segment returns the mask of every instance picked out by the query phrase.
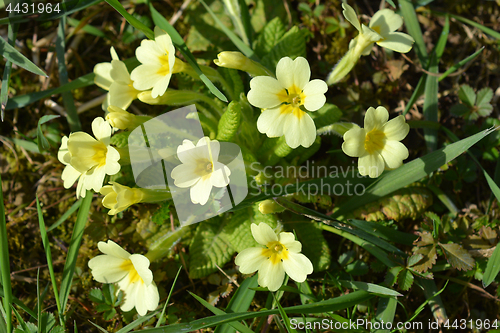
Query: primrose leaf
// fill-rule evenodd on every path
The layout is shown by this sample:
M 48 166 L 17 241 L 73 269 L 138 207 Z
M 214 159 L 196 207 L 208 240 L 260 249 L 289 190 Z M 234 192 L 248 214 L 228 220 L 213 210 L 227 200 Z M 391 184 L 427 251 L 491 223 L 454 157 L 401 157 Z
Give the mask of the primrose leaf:
M 221 117 L 218 126 L 218 130 L 216 139 L 220 141 L 232 141 L 239 127 L 241 120 L 241 106 L 239 102 L 231 101 L 226 110 Z
M 487 87 L 482 89 L 477 92 L 476 104 L 479 108 L 480 107 L 483 105 L 490 105 L 491 107 L 490 103 L 493 97 L 493 91 L 491 88 Z
M 458 94 L 460 100 L 466 105 L 472 108 L 475 104 L 476 99 L 476 95 L 473 89 L 468 85 L 465 84 L 460 87 Z
M 277 64 L 281 58 L 287 56 L 294 59 L 300 56 L 305 57 L 306 55 L 306 44 L 303 32 L 296 26 L 295 26 L 287 32 L 273 48 L 270 52 L 263 57 L 261 63 L 273 72 L 274 72 Z
M 410 270 L 406 269 L 405 269 L 399 274 L 398 279 L 398 284 L 400 288 L 404 291 L 406 291 L 410 289 L 413 283 L 414 279 L 414 277 Z
M 316 222 L 302 221 L 294 222 L 287 223 L 287 229 L 295 231 L 298 239 L 302 244 L 302 252 L 306 257 L 310 258 L 316 272 L 323 271 L 329 268 L 331 260 L 330 249 L 322 233 L 321 224 Z
M 257 40 L 254 47 L 255 52 L 261 57 L 269 53 L 278 42 L 283 35 L 285 34 L 286 30 L 284 25 L 279 17 L 275 17 L 264 27 Z M 309 7 L 306 5 L 307 9 Z
M 473 269 L 475 264 L 475 261 L 469 253 L 460 245 L 455 243 L 447 244 L 438 243 L 442 248 L 449 263 L 454 267 L 460 270 L 464 270 L 465 271 Z

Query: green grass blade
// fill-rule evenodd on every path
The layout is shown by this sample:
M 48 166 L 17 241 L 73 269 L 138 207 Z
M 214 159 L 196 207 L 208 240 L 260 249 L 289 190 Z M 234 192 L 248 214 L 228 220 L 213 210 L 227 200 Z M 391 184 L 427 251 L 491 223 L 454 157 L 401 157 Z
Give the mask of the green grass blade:
M 483 276 L 482 285 L 483 283 L 483 288 L 485 288 L 491 284 L 494 280 L 500 271 L 500 245 L 499 247 L 498 243 L 492 255 L 488 260 L 485 272 Z
M 62 314 L 58 291 L 57 284 L 54 272 L 49 240 L 48 241 L 48 237 L 41 207 L 39 202 L 38 195 L 36 196 L 37 210 L 40 230 L 42 241 L 45 251 L 49 272 L 52 285 L 54 293 L 56 304 L 58 311 L 60 322 L 63 327 L 65 327 L 64 321 L 62 318 Z
M 30 332 L 30 331 L 27 326 L 26 323 L 22 317 L 15 308 L 16 307 L 12 307 L 12 309 L 16 317 L 16 318 L 24 332 Z
M 361 220 L 349 220 L 349 224 L 354 226 L 367 232 L 375 236 L 385 240 L 409 246 L 412 246 L 414 241 L 418 238 L 418 236 L 411 234 L 399 231 L 389 227 L 373 222 Z
M 95 73 L 90 73 L 83 76 L 57 88 L 51 89 L 46 90 L 23 95 L 16 96 L 10 99 L 9 100 L 5 109 L 8 110 L 24 107 L 41 99 L 45 98 L 68 91 L 77 89 L 89 86 L 94 84 Z
M 447 77 L 449 75 L 454 72 L 459 68 L 466 64 L 468 62 L 474 59 L 483 51 L 485 47 L 484 46 L 479 49 L 479 50 L 475 52 L 471 55 L 464 59 L 459 62 L 451 67 L 444 73 L 439 77 L 438 81 L 440 81 Z
M 424 91 L 425 95 L 423 110 L 424 117 L 427 121 L 438 122 L 438 77 L 433 75 L 427 75 L 425 87 Z M 444 51 L 449 31 L 449 18 L 446 16 L 445 26 L 444 26 L 439 39 L 431 56 L 430 63 L 428 69 L 429 73 L 438 73 L 439 69 L 438 64 L 441 57 Z M 436 151 L 438 144 L 438 131 L 430 128 L 424 128 L 424 137 L 428 152 Z
M 420 78 L 407 104 L 403 113 L 403 115 L 406 115 L 409 110 L 410 110 L 417 100 L 424 92 L 425 84 L 427 76 L 428 75 L 424 73 Z
M 140 316 L 135 320 L 121 329 L 115 332 L 118 333 L 127 333 L 129 332 L 143 323 L 148 321 L 150 319 L 158 313 L 156 312 L 154 312 L 150 314 L 145 316 Z
M 76 222 L 74 228 L 64 268 L 59 297 L 61 301 L 61 308 L 62 312 L 61 315 L 64 313 L 71 288 L 74 273 L 79 249 L 83 234 L 84 229 L 87 221 L 92 200 L 92 192 L 87 191 L 85 198 L 83 198 L 81 206 L 79 210 Z
M 32 317 L 32 318 L 36 320 L 37 316 L 37 314 L 23 303 L 22 301 L 17 298 L 13 296 L 12 298 L 13 300 L 13 304 L 15 304 L 17 305 Z M 0 298 L 4 298 L 4 293 L 2 289 L 0 289 Z
M 225 323 L 259 317 L 267 316 L 278 313 L 277 309 L 254 312 L 234 313 L 223 314 L 199 319 L 191 322 L 171 325 L 161 327 L 142 330 L 139 332 L 150 333 L 175 333 L 193 331 L 215 326 Z M 283 308 L 287 314 L 293 313 L 300 314 L 321 313 L 325 312 L 342 310 L 373 298 L 374 296 L 364 291 L 354 291 L 354 292 L 334 298 L 310 304 Z M 218 309 L 218 311 L 223 311 Z
M 10 265 L 8 243 L 8 237 L 7 233 L 5 213 L 3 197 L 3 192 L 0 187 L 0 271 L 1 281 L 3 288 L 3 301 L 4 309 L 6 316 L 6 321 L 7 331 L 10 332 L 12 331 L 12 317 L 11 304 L 13 300 L 11 284 L 10 271 Z M 0 176 L 0 184 L 2 184 L 1 175 Z
M 257 280 L 258 276 L 256 273 L 255 275 L 251 277 L 244 280 L 234 294 L 226 308 L 226 312 L 228 313 L 243 312 L 247 311 L 254 297 L 256 292 L 253 288 L 257 288 L 258 284 Z M 226 333 L 235 332 L 234 328 L 227 324 L 222 325 L 217 327 L 214 333 Z
M 207 302 L 202 298 L 188 291 L 189 293 L 205 307 L 216 315 L 225 315 L 226 313 Z M 228 325 L 230 325 L 236 329 L 237 330 L 243 333 L 252 333 L 254 332 L 241 323 L 237 321 L 233 321 L 235 322 L 229 322 Z
M 224 102 L 228 102 L 227 98 L 218 89 L 208 78 L 202 71 L 196 61 L 196 60 L 180 35 L 177 31 L 153 6 L 150 1 L 149 6 L 153 20 L 155 24 L 169 34 L 175 47 L 182 53 L 186 60 L 192 67 L 199 76 L 200 78 L 208 88 L 212 94 Z
M 417 55 L 423 67 L 427 69 L 428 59 L 428 55 L 422 33 L 413 4 L 410 0 L 399 0 L 399 5 L 404 19 L 405 25 L 409 33 L 415 41 L 415 47 Z
M 273 293 L 274 300 L 277 306 L 285 327 L 288 333 L 296 333 L 298 332 L 294 329 L 290 327 L 290 320 L 280 303 L 276 298 L 274 294 Z
M 376 315 L 372 322 L 376 322 L 393 323 L 396 310 L 397 306 L 397 300 L 393 296 L 389 298 L 380 298 L 377 306 L 377 310 Z M 375 333 L 389 332 L 389 330 L 384 330 L 380 329 L 378 330 L 371 331 Z
M 35 74 L 47 77 L 44 71 L 37 66 L 33 63 L 21 53 L 15 49 L 15 48 L 2 38 L 0 38 L 0 54 L 9 61 L 17 65 L 22 68 L 31 72 Z
M 500 204 L 500 189 L 495 181 L 493 180 L 482 166 L 481 164 L 472 153 L 468 152 L 467 151 L 468 154 L 476 163 L 482 171 L 492 192 Z M 449 138 L 453 141 L 458 141 L 458 137 L 452 132 L 450 130 L 443 126 L 442 128 L 447 134 Z
M 418 277 L 416 278 L 422 287 L 425 297 L 428 301 L 428 304 L 431 310 L 434 317 L 438 322 L 443 323 L 448 319 L 443 302 L 439 294 L 445 289 L 438 291 L 435 281 L 432 279 L 425 279 Z
M 177 280 L 180 273 L 182 269 L 182 265 L 181 267 L 179 267 L 178 271 L 175 277 L 171 287 L 167 298 L 161 314 L 159 319 L 155 327 L 159 327 L 159 326 L 161 322 L 161 318 L 163 318 L 165 314 L 165 311 L 175 286 Z
M 89 24 L 86 24 L 81 27 L 81 30 L 94 36 L 103 38 L 108 39 L 109 39 L 101 30 Z M 72 26 L 76 28 L 80 27 L 81 23 L 81 21 L 70 17 L 67 17 L 67 22 Z
M 12 67 L 12 61 L 7 60 L 5 64 L 0 93 L 0 100 L 1 106 L 0 119 L 3 123 L 5 112 L 5 108 L 7 104 L 8 100 L 8 92 L 10 84 L 10 79 Z M 14 46 L 17 33 L 18 24 L 13 25 L 8 25 L 8 44 Z M 9 13 L 9 16 L 13 14 Z
M 247 45 L 233 32 L 223 24 L 220 20 L 210 8 L 203 0 L 199 0 L 208 12 L 212 17 L 219 27 L 233 43 L 245 56 L 255 61 L 259 62 L 259 60 L 252 49 Z
M 493 129 L 483 131 L 433 152 L 422 157 L 405 164 L 399 168 L 380 175 L 379 179 L 367 188 L 364 195 L 360 197 L 354 197 L 342 205 L 339 210 L 332 214 L 331 218 L 339 217 L 355 209 L 378 199 L 423 178 L 443 165 L 454 159 L 493 131 Z
M 380 286 L 376 284 L 357 281 L 341 280 L 337 280 L 343 287 L 356 290 L 357 289 L 363 290 L 372 293 L 379 295 L 386 296 L 403 296 L 403 295 L 394 290 L 386 287 Z
M 50 145 L 48 141 L 45 137 L 42 130 L 41 125 L 53 119 L 61 117 L 58 115 L 45 115 L 40 118 L 37 125 L 37 136 L 38 142 L 37 140 L 38 145 L 38 149 L 40 152 L 45 150 L 49 150 L 51 146 Z
M 154 32 L 136 18 L 129 14 L 118 0 L 106 0 L 106 2 L 110 5 L 120 14 L 134 27 L 144 33 L 144 35 L 148 38 L 152 40 L 154 40 Z
M 451 14 L 449 14 L 449 16 L 458 20 L 462 22 L 470 25 L 474 27 L 479 29 L 485 33 L 498 40 L 500 40 L 500 33 L 481 24 L 476 22 L 457 15 Z
M 66 221 L 68 217 L 76 211 L 80 206 L 82 202 L 82 199 L 79 199 L 71 206 L 69 210 L 68 210 L 53 224 L 47 229 L 47 232 L 49 232 L 53 230 Z
M 68 75 L 66 67 L 65 56 L 65 34 L 64 29 L 66 21 L 66 16 L 62 16 L 59 23 L 57 31 L 56 49 L 58 64 L 59 75 L 60 85 L 64 85 L 69 82 Z M 65 107 L 67 118 L 68 123 L 72 132 L 81 131 L 81 124 L 77 112 L 72 93 L 70 91 L 62 92 L 63 102 Z
M 371 243 L 347 232 L 348 231 L 341 230 L 325 224 L 322 225 L 323 230 L 331 232 L 349 240 L 363 248 L 367 251 L 373 255 L 380 261 L 388 267 L 393 267 L 397 264 L 391 260 L 390 260 L 386 252 L 382 250 L 378 247 Z

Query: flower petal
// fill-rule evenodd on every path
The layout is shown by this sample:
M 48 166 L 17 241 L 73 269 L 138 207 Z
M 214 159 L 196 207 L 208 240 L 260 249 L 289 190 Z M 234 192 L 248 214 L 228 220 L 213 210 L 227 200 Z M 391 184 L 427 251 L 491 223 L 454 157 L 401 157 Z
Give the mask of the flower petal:
M 366 136 L 365 129 L 356 126 L 347 131 L 343 136 L 344 142 L 342 145 L 342 149 L 346 155 L 353 157 L 360 157 L 366 154 L 366 151 L 364 147 Z
M 109 90 L 110 87 L 113 82 L 111 75 L 112 66 L 111 63 L 100 63 L 96 65 L 95 64 L 94 71 L 93 69 L 95 75 L 94 82 L 96 85 L 105 90 Z
M 373 107 L 369 107 L 365 115 L 364 122 L 364 128 L 367 134 L 374 129 L 381 129 L 383 125 L 388 121 L 389 115 L 388 111 L 384 107 L 380 106 L 375 109 Z
M 304 102 L 304 106 L 307 110 L 311 111 L 315 111 L 322 107 L 325 104 L 326 100 L 325 94 L 328 89 L 327 83 L 322 80 L 316 79 L 307 83 L 303 89 L 303 94 L 305 95 Z
M 286 143 L 292 148 L 297 148 L 300 144 L 306 148 L 310 147 L 314 142 L 316 138 L 316 128 L 314 122 L 310 116 L 306 113 L 297 108 L 295 108 L 292 114 L 288 115 L 286 119 L 283 127 L 283 131 L 285 136 Z
M 107 147 L 106 160 L 105 169 L 105 173 L 109 175 L 113 175 L 119 172 L 121 167 L 119 163 L 117 162 L 119 161 L 121 157 L 119 152 L 114 147 L 110 146 Z
M 67 165 L 64 169 L 62 173 L 61 177 L 64 183 L 63 186 L 67 189 L 71 187 L 82 174 L 77 170 L 70 165 Z
M 276 291 L 282 286 L 285 274 L 285 272 L 282 263 L 273 264 L 271 260 L 265 260 L 260 267 L 259 272 L 258 282 L 261 286 L 266 287 L 271 291 Z
M 250 82 L 250 90 L 247 95 L 247 98 L 250 104 L 259 108 L 273 108 L 277 106 L 283 102 L 288 96 L 286 91 L 282 85 L 275 79 L 271 77 L 265 76 L 258 76 L 253 78 Z
M 268 243 L 273 242 L 278 240 L 278 238 L 274 231 L 268 224 L 264 223 L 259 223 L 259 225 L 252 223 L 251 226 L 251 231 L 254 238 L 257 242 L 258 243 L 262 245 L 267 246 Z
M 387 140 L 401 141 L 406 137 L 410 129 L 409 125 L 405 121 L 405 116 L 401 115 L 392 119 L 386 123 L 383 127 L 383 131 L 385 135 Z
M 190 195 L 191 199 L 194 204 L 198 204 L 205 205 L 207 202 L 211 192 L 212 188 L 212 183 L 211 183 L 209 178 L 204 178 L 202 177 L 194 186 L 190 188 Z
M 282 264 L 285 271 L 289 276 L 291 278 L 297 282 L 304 282 L 308 274 L 311 274 L 313 271 L 313 266 L 310 260 L 304 255 L 300 253 L 292 253 L 294 252 L 288 254 L 288 260 L 283 260 Z
M 128 260 L 130 256 L 130 253 L 125 250 L 117 244 L 111 240 L 106 241 L 108 242 L 104 242 L 100 241 L 98 244 L 98 247 L 101 252 L 112 256 Z
M 112 131 L 112 129 L 108 122 L 103 118 L 102 117 L 98 117 L 93 120 L 92 125 L 92 130 L 94 135 L 97 140 L 102 141 L 105 145 L 109 145 L 109 139 L 111 135 Z
M 284 245 L 288 248 L 287 244 L 295 241 L 295 235 L 291 232 L 281 232 L 278 236 L 278 241 Z
M 128 108 L 134 99 L 136 99 L 139 92 L 133 86 L 117 82 L 114 82 L 111 86 L 108 94 L 109 98 L 108 104 L 114 106 L 124 109 Z
M 376 43 L 380 46 L 400 53 L 406 53 L 410 51 L 415 40 L 409 35 L 401 32 L 393 32 L 388 35 L 382 40 Z
M 99 255 L 89 260 L 88 265 L 95 280 L 101 283 L 115 283 L 123 279 L 128 273 L 128 271 L 123 269 L 122 266 L 126 260 L 126 259 L 121 258 L 110 255 Z
M 143 281 L 146 285 L 150 285 L 152 283 L 153 279 L 153 275 L 151 270 L 149 269 L 150 263 L 149 259 L 143 255 L 137 254 L 132 254 L 129 258 L 131 261 L 135 269 Z
M 264 261 L 268 260 L 263 254 L 263 248 L 256 247 L 252 247 L 243 250 L 236 256 L 235 260 L 235 264 L 239 266 L 239 271 L 243 274 L 250 274 L 258 270 L 261 266 Z
M 153 89 L 151 94 L 153 99 L 163 95 L 166 91 L 168 87 L 171 77 L 172 73 L 166 74 L 168 75 L 163 76 L 158 80 L 154 83 Z
M 374 14 L 369 23 L 369 27 L 375 30 L 382 36 L 385 38 L 388 34 L 397 30 L 403 25 L 403 21 L 400 15 L 396 14 L 395 12 L 391 10 L 386 8 L 378 11 Z
M 282 105 L 278 107 L 265 110 L 261 113 L 257 121 L 257 128 L 260 133 L 265 133 L 269 138 L 275 137 L 279 137 L 283 135 L 283 129 L 285 121 L 289 113 L 291 113 L 292 107 L 291 105 Z
M 380 154 L 376 153 L 377 154 L 368 154 L 359 158 L 358 165 L 358 170 L 360 174 L 364 176 L 368 175 L 371 178 L 375 178 L 381 175 L 385 167 L 385 163 L 384 160 Z
M 296 90 L 300 91 L 304 89 L 305 85 L 309 82 L 311 74 L 309 64 L 306 59 L 302 57 L 298 57 L 294 60 L 288 57 L 281 58 L 276 67 L 276 75 L 277 79 L 281 86 L 289 90 Z
M 171 176 L 174 180 L 174 185 L 183 188 L 187 188 L 193 186 L 200 178 L 195 172 L 196 165 L 190 164 L 185 163 L 177 166 L 171 171 Z
M 361 29 L 359 21 L 356 13 L 352 7 L 345 2 L 342 3 L 343 10 L 343 14 L 347 21 L 348 21 L 361 33 Z
M 388 140 L 385 144 L 381 154 L 385 162 L 385 166 L 390 169 L 394 169 L 400 167 L 404 159 L 408 158 L 409 155 L 408 150 L 405 145 L 398 141 L 392 141 Z
M 229 177 L 231 173 L 229 168 L 223 164 L 219 162 L 213 162 L 213 166 L 214 170 L 211 175 L 210 178 L 211 183 L 213 186 L 221 188 L 227 186 L 229 183 Z

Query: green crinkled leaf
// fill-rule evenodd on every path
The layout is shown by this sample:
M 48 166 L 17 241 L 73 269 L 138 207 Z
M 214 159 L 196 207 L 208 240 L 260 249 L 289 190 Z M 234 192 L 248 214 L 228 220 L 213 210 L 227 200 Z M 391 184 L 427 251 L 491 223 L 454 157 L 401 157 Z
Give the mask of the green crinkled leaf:
M 295 26 L 287 32 L 274 47 L 270 52 L 263 57 L 261 63 L 268 68 L 274 73 L 277 64 L 281 58 L 285 57 L 289 57 L 293 59 L 300 56 L 305 57 L 306 55 L 306 45 L 305 41 L 304 34 L 297 26 Z
M 152 216 L 152 220 L 155 224 L 159 225 L 163 225 L 166 221 L 170 222 L 170 213 L 171 211 L 170 206 L 171 202 L 165 202 L 160 204 L 158 209 L 154 212 Z
M 222 141 L 232 141 L 235 135 L 238 130 L 241 120 L 241 107 L 240 103 L 233 101 L 230 102 L 220 120 L 218 126 L 217 140 Z
M 96 288 L 93 288 L 89 293 L 89 299 L 94 302 L 98 303 L 102 303 L 106 301 L 105 300 L 101 290 Z
M 339 121 L 342 116 L 342 112 L 336 105 L 327 103 L 322 107 L 314 112 L 310 112 L 309 114 L 313 119 L 317 129 L 330 125 L 331 125 Z
M 416 255 L 420 255 L 423 257 L 416 264 L 412 265 L 409 265 L 413 268 L 412 269 L 420 273 L 424 273 L 431 268 L 436 262 L 437 254 L 436 247 L 437 246 L 434 245 L 430 246 L 420 247 L 413 253 Z
M 120 148 L 126 147 L 128 144 L 128 138 L 131 132 L 127 131 L 121 131 L 116 133 L 111 136 L 110 144 Z
M 50 333 L 63 333 L 65 332 L 63 327 L 61 326 L 55 326 Z
M 413 283 L 414 279 L 414 277 L 410 270 L 404 269 L 399 273 L 398 278 L 398 284 L 401 289 L 405 291 L 409 290 L 411 287 Z
M 414 220 L 418 218 L 426 209 L 432 205 L 433 199 L 432 192 L 426 188 L 420 187 L 411 187 L 407 188 L 401 189 L 392 194 L 355 210 L 353 214 L 355 217 L 364 219 L 368 221 L 374 221 L 386 219 L 393 219 L 397 221 L 404 219 L 410 218 Z
M 284 25 L 279 17 L 275 17 L 266 25 L 260 34 L 254 45 L 254 49 L 256 53 L 259 57 L 262 57 L 270 52 L 284 34 L 285 34 L 286 30 Z
M 256 242 L 251 233 L 251 224 L 253 223 L 258 224 L 262 222 L 267 223 L 273 230 L 277 225 L 277 217 L 273 214 L 262 214 L 258 209 L 258 204 L 256 204 L 251 207 L 239 210 L 230 216 L 227 217 L 229 220 L 222 232 L 225 240 L 226 238 L 233 248 L 238 252 L 250 247 L 261 246 Z
M 26 322 L 26 326 L 27 326 L 28 330 L 27 332 L 21 327 L 23 326 L 18 326 L 15 330 L 14 332 L 16 333 L 37 333 L 38 331 L 38 329 L 36 325 L 30 322 Z
M 287 229 L 295 231 L 298 239 L 302 244 L 302 253 L 311 260 L 315 272 L 327 270 L 329 268 L 331 260 L 331 256 L 329 247 L 322 233 L 320 223 L 304 221 L 300 221 L 296 222 L 290 222 L 286 224 Z
M 211 219 L 200 223 L 200 224 L 197 228 L 189 249 L 190 256 L 189 267 L 189 274 L 191 278 L 200 278 L 217 271 L 216 265 L 221 267 L 230 260 L 235 251 L 228 241 L 224 234 L 222 233 L 226 223 L 221 224 L 221 220 L 218 218 L 213 218 Z
M 461 86 L 460 87 L 458 94 L 460 100 L 466 105 L 470 107 L 474 106 L 475 104 L 476 99 L 476 95 L 473 89 L 468 85 L 465 84 Z
M 205 114 L 201 113 L 196 113 L 201 124 L 202 129 L 205 135 L 209 136 L 212 140 L 216 138 L 217 134 L 217 122 L 207 117 Z
M 287 144 L 284 136 L 283 136 L 279 138 L 266 138 L 261 148 L 258 150 L 257 155 L 261 161 L 267 165 L 272 166 L 277 164 L 281 159 L 281 158 L 285 157 L 294 150 Z
M 399 266 L 393 266 L 388 272 L 385 278 L 385 284 L 389 286 L 391 286 L 395 284 L 398 278 L 399 274 L 403 269 L 403 267 Z
M 438 243 L 443 250 L 447 260 L 455 268 L 466 271 L 473 269 L 475 265 L 475 261 L 472 257 L 461 245 L 454 243 L 446 244 Z
M 487 87 L 482 89 L 477 92 L 476 103 L 477 106 L 480 107 L 483 105 L 489 105 L 493 97 L 493 91 L 491 88 Z

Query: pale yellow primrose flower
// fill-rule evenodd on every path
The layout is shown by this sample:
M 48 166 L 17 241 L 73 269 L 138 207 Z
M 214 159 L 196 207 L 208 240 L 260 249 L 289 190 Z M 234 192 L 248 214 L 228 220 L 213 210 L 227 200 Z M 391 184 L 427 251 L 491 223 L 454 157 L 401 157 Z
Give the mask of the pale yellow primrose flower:
M 98 248 L 105 255 L 100 255 L 91 259 L 88 263 L 90 269 L 95 280 L 102 283 L 118 283 L 119 288 L 124 292 L 125 296 L 121 309 L 126 312 L 131 310 L 135 307 L 139 315 L 144 316 L 148 311 L 152 311 L 156 309 L 159 303 L 159 294 L 158 289 L 153 280 L 153 275 L 149 267 L 150 263 L 149 259 L 142 255 L 138 254 L 131 254 L 109 239 L 107 243 L 102 241 L 98 243 Z
M 64 136 L 62 139 L 61 146 L 58 152 L 58 160 L 66 166 L 63 171 L 61 177 L 64 183 L 64 187 L 67 189 L 70 188 L 78 179 L 77 189 L 76 193 L 77 199 L 80 197 L 85 197 L 86 193 L 85 185 L 86 172 L 82 173 L 75 169 L 70 163 L 72 156 L 67 147 L 68 137 Z
M 271 76 L 274 74 L 267 69 L 267 68 L 243 55 L 241 52 L 233 51 L 224 51 L 217 54 L 218 59 L 215 59 L 214 62 L 217 66 L 222 67 L 240 70 L 248 73 L 253 76 L 263 76 L 261 75 Z
M 409 35 L 401 32 L 396 32 L 403 24 L 402 17 L 389 9 L 383 9 L 376 12 L 370 21 L 369 26 L 360 23 L 356 13 L 353 8 L 344 2 L 341 6 L 344 8 L 343 15 L 358 31 L 359 35 L 351 40 L 348 51 L 335 67 L 326 82 L 330 85 L 339 81 L 351 70 L 362 55 L 367 55 L 371 52 L 374 42 L 380 46 L 401 53 L 406 53 L 410 51 L 414 42 L 413 38 Z
M 115 129 L 120 129 L 122 130 L 134 128 L 140 125 L 144 121 L 138 121 L 137 116 L 119 107 L 112 105 L 108 107 L 108 114 L 106 115 L 106 119 L 111 126 Z
M 109 105 L 113 105 L 123 109 L 127 109 L 135 98 L 136 100 L 139 91 L 135 89 L 129 73 L 124 62 L 120 61 L 118 56 L 113 47 L 110 48 L 111 55 L 112 59 L 111 63 L 100 63 L 95 66 L 94 69 L 95 76 L 94 81 L 95 84 L 105 90 L 109 91 L 102 105 L 102 109 L 106 111 Z
M 134 69 L 131 73 L 131 77 L 134 82 L 133 85 L 137 90 L 147 90 L 152 88 L 152 97 L 155 98 L 164 94 L 169 84 L 175 61 L 175 49 L 170 37 L 167 33 L 158 27 L 155 27 L 154 31 L 155 35 L 155 40 L 143 40 L 140 45 L 136 50 L 136 57 L 142 64 Z
M 324 105 L 326 99 L 324 95 L 328 88 L 324 81 L 317 79 L 309 81 L 311 73 L 307 60 L 302 57 L 298 57 L 294 60 L 288 57 L 284 57 L 278 63 L 276 69 L 276 79 L 268 76 L 262 76 L 254 77 L 250 82 L 250 90 L 247 97 L 250 104 L 260 108 L 264 109 L 257 122 L 257 129 L 269 137 L 279 137 L 284 135 L 287 144 L 292 148 L 296 148 L 301 145 L 307 148 L 316 140 L 316 129 L 313 119 L 300 108 L 303 107 L 309 111 L 316 111 Z
M 111 210 L 107 213 L 110 215 L 114 215 L 124 210 L 130 206 L 140 202 L 144 199 L 144 195 L 140 188 L 132 188 L 119 184 L 115 182 L 110 182 L 111 185 L 107 185 L 102 187 L 100 191 L 104 196 L 102 203 L 104 207 L 105 207 Z
M 220 143 L 216 140 L 211 140 L 207 137 L 203 137 L 197 142 L 196 146 L 189 140 L 185 139 L 182 144 L 177 149 L 177 155 L 179 159 L 183 164 L 176 166 L 171 173 L 175 186 L 182 188 L 190 188 L 190 195 L 191 201 L 195 204 L 206 205 L 213 186 L 214 187 L 222 188 L 229 184 L 230 169 L 225 165 L 217 161 L 219 156 L 220 148 Z
M 343 137 L 345 142 L 342 145 L 342 149 L 348 156 L 355 157 L 359 157 L 358 164 L 359 173 L 364 176 L 368 175 L 371 179 L 380 176 L 385 168 L 390 169 L 394 169 L 400 167 L 404 159 L 408 158 L 408 149 L 400 141 L 404 139 L 409 132 L 409 125 L 405 122 L 405 118 L 401 115 L 389 121 L 389 113 L 384 107 L 380 106 L 375 109 L 371 107 L 367 110 L 364 121 L 364 128 L 360 128 L 356 126 L 345 133 Z
M 110 215 L 114 215 L 124 210 L 134 204 L 142 202 L 156 202 L 171 199 L 171 195 L 169 191 L 155 190 L 140 188 L 131 188 L 115 182 L 108 182 L 112 185 L 106 185 L 101 188 L 100 193 L 105 196 L 102 201 L 103 206 L 111 210 L 107 213 Z
M 101 189 L 105 175 L 113 175 L 119 172 L 120 168 L 118 161 L 120 158 L 120 154 L 114 147 L 110 146 L 111 126 L 101 117 L 97 117 L 92 123 L 92 130 L 95 138 L 84 132 L 71 133 L 67 142 L 67 147 L 71 157 L 69 162 L 74 169 L 82 174 L 85 173 L 85 181 L 83 185 L 84 189 L 92 189 L 97 192 Z
M 278 235 L 265 223 L 256 224 L 252 223 L 251 228 L 252 235 L 257 242 L 266 247 L 253 247 L 245 249 L 238 254 L 235 259 L 235 264 L 239 266 L 240 272 L 244 274 L 250 274 L 258 270 L 258 282 L 262 287 L 266 287 L 271 291 L 275 291 L 279 289 L 283 283 L 285 272 L 291 278 L 297 282 L 304 282 L 308 274 L 313 273 L 313 266 L 310 260 L 304 255 L 300 253 L 302 248 L 301 242 L 295 240 L 294 234 L 290 232 L 282 232 Z

